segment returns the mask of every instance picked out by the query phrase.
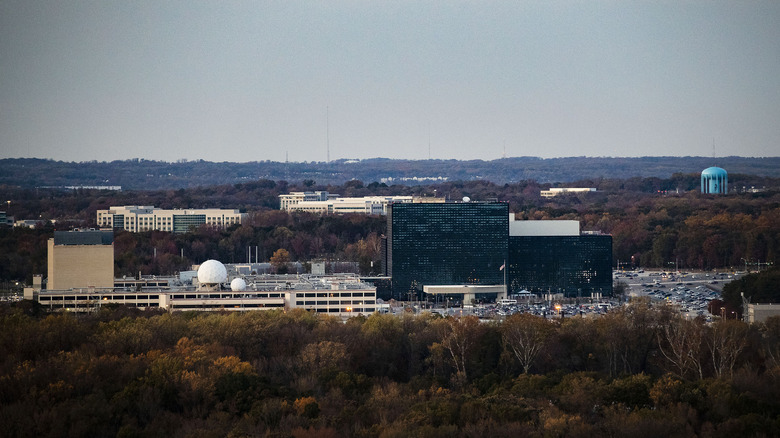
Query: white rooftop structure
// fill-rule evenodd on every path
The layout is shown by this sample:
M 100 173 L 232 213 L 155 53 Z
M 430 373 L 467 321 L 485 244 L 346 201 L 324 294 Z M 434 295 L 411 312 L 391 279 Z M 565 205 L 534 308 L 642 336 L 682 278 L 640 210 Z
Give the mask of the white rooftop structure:
M 512 237 L 521 236 L 519 237 L 538 236 L 580 236 L 580 225 L 578 220 L 526 220 L 518 221 L 514 220 L 514 214 L 510 214 L 509 227 L 509 235 Z

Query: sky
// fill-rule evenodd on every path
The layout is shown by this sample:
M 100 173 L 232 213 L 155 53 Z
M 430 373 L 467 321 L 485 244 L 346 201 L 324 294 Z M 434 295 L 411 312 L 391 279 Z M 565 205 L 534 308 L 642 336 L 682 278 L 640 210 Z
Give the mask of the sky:
M 492 160 L 507 156 L 567 157 L 576 156 L 780 156 L 780 2 L 774 0 L 532 1 L 229 1 L 0 0 L 0 158 L 34 157 L 68 161 L 105 161 L 131 159 L 232 161 L 318 161 L 367 158 Z

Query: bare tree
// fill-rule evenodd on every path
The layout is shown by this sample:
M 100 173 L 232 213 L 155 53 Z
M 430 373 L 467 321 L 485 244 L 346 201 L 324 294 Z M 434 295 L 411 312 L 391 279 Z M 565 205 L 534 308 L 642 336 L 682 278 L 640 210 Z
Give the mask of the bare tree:
M 519 362 L 523 369 L 523 373 L 527 374 L 539 354 L 546 344 L 549 336 L 552 331 L 552 326 L 550 322 L 538 316 L 524 313 L 515 313 L 508 317 L 501 326 L 502 338 L 505 344 Z
M 748 328 L 746 324 L 740 321 L 733 320 L 717 321 L 712 325 L 712 329 L 708 334 L 706 341 L 716 378 L 727 374 L 731 375 L 735 364 L 740 354 L 748 346 L 747 335 Z
M 703 339 L 705 327 L 699 322 L 686 320 L 677 315 L 667 322 L 658 333 L 658 343 L 660 351 L 676 370 L 678 375 L 683 379 L 691 372 L 697 373 L 699 379 L 703 379 L 703 373 L 701 357 L 701 346 Z
M 465 382 L 467 378 L 467 364 L 482 331 L 478 318 L 471 316 L 457 318 L 448 318 L 449 333 L 444 337 L 441 344 L 445 347 L 452 357 L 458 377 Z
M 767 369 L 768 368 L 780 367 L 780 317 L 769 317 L 761 326 L 762 335 L 761 340 L 762 348 L 766 356 Z

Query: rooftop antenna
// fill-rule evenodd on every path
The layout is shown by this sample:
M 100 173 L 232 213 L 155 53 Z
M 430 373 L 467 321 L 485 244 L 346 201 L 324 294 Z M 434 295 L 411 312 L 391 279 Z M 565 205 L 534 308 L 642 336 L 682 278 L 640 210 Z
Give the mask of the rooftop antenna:
M 431 160 L 431 138 L 430 125 L 430 121 L 429 119 L 427 127 L 428 143 L 428 160 Z
M 326 106 L 326 162 L 328 163 L 330 162 L 329 149 L 329 106 Z

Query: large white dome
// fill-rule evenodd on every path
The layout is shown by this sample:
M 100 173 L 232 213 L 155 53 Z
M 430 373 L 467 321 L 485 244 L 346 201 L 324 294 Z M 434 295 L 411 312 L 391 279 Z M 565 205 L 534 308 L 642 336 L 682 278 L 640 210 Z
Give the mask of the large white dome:
M 245 280 L 241 278 L 236 278 L 231 281 L 230 286 L 232 291 L 242 291 L 246 290 L 247 285 Z
M 225 267 L 221 262 L 211 259 L 213 260 L 208 260 L 201 264 L 198 270 L 197 277 L 198 275 L 198 281 L 202 284 L 219 284 L 227 281 L 227 272 Z

